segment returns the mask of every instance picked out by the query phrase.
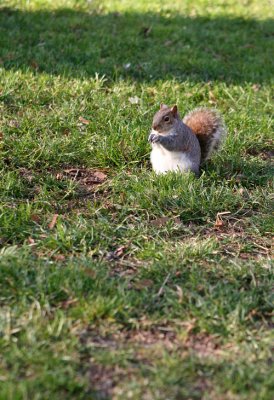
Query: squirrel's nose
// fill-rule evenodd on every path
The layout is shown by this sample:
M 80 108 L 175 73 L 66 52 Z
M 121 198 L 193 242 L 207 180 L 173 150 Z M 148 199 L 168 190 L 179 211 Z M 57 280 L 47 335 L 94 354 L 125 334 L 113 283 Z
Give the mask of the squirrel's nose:
M 152 125 L 153 130 L 157 130 L 157 125 L 155 124 Z

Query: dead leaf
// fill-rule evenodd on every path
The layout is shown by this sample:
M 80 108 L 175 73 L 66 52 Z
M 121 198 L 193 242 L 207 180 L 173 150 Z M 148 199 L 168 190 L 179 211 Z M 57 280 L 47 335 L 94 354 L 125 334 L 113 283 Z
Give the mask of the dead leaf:
M 108 252 L 106 256 L 107 260 L 111 261 L 116 260 L 118 260 L 123 255 L 125 250 L 127 246 L 122 246 L 118 247 L 115 251 Z
M 223 220 L 217 215 L 216 220 L 214 226 L 218 228 L 223 226 L 224 224 Z
M 132 286 L 135 288 L 133 289 L 141 290 L 145 288 L 149 288 L 149 287 L 153 286 L 154 282 L 152 280 L 148 279 L 144 279 L 137 282 L 134 282 Z
M 126 248 L 126 246 L 122 246 L 118 247 L 115 251 L 112 251 L 106 254 L 108 255 L 106 256 L 107 260 L 111 261 L 114 260 L 118 260 L 123 255 Z
M 65 256 L 62 254 L 54 254 L 52 258 L 56 261 L 64 261 L 65 260 Z
M 18 121 L 16 120 L 10 120 L 8 123 L 9 126 L 15 128 L 19 128 L 20 125 Z
M 37 223 L 39 223 L 41 220 L 40 216 L 36 214 L 32 214 L 30 218 L 31 218 L 31 220 Z
M 114 255 L 117 257 L 121 257 L 123 255 L 126 248 L 126 246 L 121 246 L 115 250 Z
M 136 96 L 132 97 L 131 97 L 128 99 L 131 104 L 138 104 L 140 102 L 140 98 Z
M 73 299 L 69 299 L 64 301 L 60 303 L 60 308 L 65 309 L 67 309 L 79 301 L 77 300 L 79 299 L 75 298 Z
M 158 218 L 154 220 L 153 220 L 149 223 L 153 226 L 160 227 L 164 225 L 169 221 L 169 217 L 162 217 Z
M 258 92 L 260 90 L 261 86 L 261 85 L 257 83 L 256 85 L 256 83 L 252 85 L 252 88 L 254 92 Z
M 228 215 L 232 213 L 228 211 L 223 211 L 225 212 L 221 212 L 217 213 L 217 214 L 214 226 L 217 228 L 221 227 L 225 225 L 225 221 L 223 221 L 222 217 L 226 215 Z
M 48 226 L 51 231 L 55 226 L 57 221 L 58 215 L 59 214 L 54 214 L 52 219 Z
M 33 238 L 29 237 L 28 239 L 28 243 L 31 245 L 35 244 L 35 240 Z
M 152 226 L 161 227 L 165 225 L 170 221 L 173 221 L 175 223 L 180 224 L 181 221 L 180 221 L 179 217 L 161 217 L 151 221 L 150 223 Z
M 93 175 L 101 181 L 104 181 L 107 177 L 107 175 L 100 171 L 95 171 Z
M 39 65 L 38 64 L 35 60 L 32 60 L 30 64 L 31 66 L 34 70 L 38 70 L 39 69 Z
M 91 122 L 90 121 L 80 116 L 79 118 L 79 122 L 80 122 L 85 125 L 87 125 Z
M 241 253 L 240 253 L 239 257 L 242 259 L 248 259 L 246 260 L 250 259 L 251 255 L 248 253 L 243 252 Z

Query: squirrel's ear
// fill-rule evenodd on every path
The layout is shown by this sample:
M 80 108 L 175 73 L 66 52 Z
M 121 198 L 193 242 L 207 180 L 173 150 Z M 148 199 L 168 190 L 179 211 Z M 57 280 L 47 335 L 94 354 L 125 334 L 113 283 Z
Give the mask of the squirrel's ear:
M 173 115 L 176 115 L 178 110 L 177 105 L 174 105 L 171 110 L 171 111 Z
M 168 108 L 168 106 L 162 103 L 160 105 L 160 109 L 164 109 Z

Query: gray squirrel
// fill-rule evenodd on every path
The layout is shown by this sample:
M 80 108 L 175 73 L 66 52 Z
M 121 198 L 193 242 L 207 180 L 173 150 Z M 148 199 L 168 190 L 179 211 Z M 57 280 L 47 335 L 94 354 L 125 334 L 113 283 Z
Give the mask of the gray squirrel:
M 219 113 L 215 110 L 204 108 L 197 108 L 185 116 L 182 121 L 179 115 L 177 105 L 170 108 L 166 104 L 161 104 L 160 109 L 154 116 L 151 131 L 148 139 L 152 146 L 151 156 L 150 158 L 153 170 L 159 174 L 165 173 L 169 171 L 178 171 L 182 172 L 191 171 L 198 175 L 202 163 L 209 159 L 213 152 L 218 150 L 226 134 L 226 128 L 222 118 Z

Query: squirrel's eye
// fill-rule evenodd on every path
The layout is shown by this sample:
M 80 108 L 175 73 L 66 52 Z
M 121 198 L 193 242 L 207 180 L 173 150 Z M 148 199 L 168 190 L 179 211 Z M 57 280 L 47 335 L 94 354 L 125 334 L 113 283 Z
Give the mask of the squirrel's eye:
M 165 116 L 164 119 L 164 121 L 169 122 L 170 118 L 167 116 Z

